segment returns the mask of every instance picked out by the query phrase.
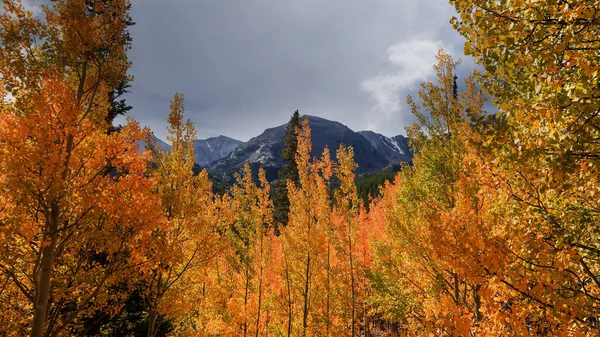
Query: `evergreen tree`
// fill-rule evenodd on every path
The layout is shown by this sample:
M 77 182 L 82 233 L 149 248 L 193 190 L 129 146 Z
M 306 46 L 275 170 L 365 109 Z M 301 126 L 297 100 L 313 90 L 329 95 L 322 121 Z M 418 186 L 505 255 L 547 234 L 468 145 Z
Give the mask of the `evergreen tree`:
M 372 199 L 379 197 L 381 195 L 380 191 L 387 181 L 392 182 L 396 176 L 397 172 L 391 171 L 383 171 L 381 172 L 377 172 L 362 176 L 356 179 L 357 192 L 360 198 L 368 209 L 370 205 Z
M 290 180 L 297 183 L 299 179 L 297 163 L 295 158 L 298 144 L 297 139 L 297 131 L 300 125 L 299 111 L 296 110 L 288 123 L 284 139 L 285 143 L 285 147 L 282 152 L 281 157 L 286 161 L 279 173 L 279 178 L 275 183 L 275 188 L 273 192 L 273 201 L 275 206 L 274 213 L 276 231 L 277 233 L 279 224 L 284 226 L 287 225 L 290 202 L 289 201 L 286 181 Z

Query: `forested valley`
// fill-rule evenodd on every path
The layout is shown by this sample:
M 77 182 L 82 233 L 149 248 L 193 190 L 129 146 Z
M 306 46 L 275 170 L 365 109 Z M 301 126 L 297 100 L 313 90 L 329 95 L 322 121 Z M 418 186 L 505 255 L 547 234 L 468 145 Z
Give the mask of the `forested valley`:
M 130 117 L 124 126 L 115 125 L 114 118 L 131 110 L 123 96 L 133 79 L 128 75 L 131 38 L 127 28 L 133 23 L 128 0 L 54 0 L 37 17 L 16 0 L 2 0 L 0 24 L 0 336 L 408 336 L 600 336 L 600 8 L 595 0 L 510 1 L 450 0 L 458 15 L 450 22 L 465 39 L 464 51 L 478 62 L 480 69 L 464 80 L 456 77 L 460 61 L 440 49 L 435 67 L 436 81 L 422 83 L 418 98 L 407 97 L 407 104 L 419 122 L 405 129 L 415 156 L 392 178 L 386 175 L 371 177 L 381 190 L 358 194 L 353 148 L 341 145 L 312 158 L 310 119 L 291 120 L 286 136 L 285 165 L 278 181 L 269 184 L 262 169 L 254 173 L 248 165 L 236 177 L 236 183 L 216 191 L 207 172 L 194 169 L 196 127 L 186 119 L 183 94 L 174 94 L 168 119 L 170 151 L 165 152 L 152 139 L 152 133 Z M 488 101 L 494 105 L 495 114 L 484 111 Z

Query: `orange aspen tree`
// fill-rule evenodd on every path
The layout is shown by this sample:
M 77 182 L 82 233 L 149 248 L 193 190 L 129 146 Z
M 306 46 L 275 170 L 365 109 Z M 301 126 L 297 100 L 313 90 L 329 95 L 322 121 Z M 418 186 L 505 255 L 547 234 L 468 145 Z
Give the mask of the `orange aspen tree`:
M 360 256 L 364 272 L 363 288 L 365 292 L 364 297 L 363 320 L 363 330 L 367 336 L 372 335 L 384 335 L 391 332 L 389 326 L 399 321 L 398 316 L 385 317 L 382 303 L 389 302 L 392 298 L 386 295 L 389 292 L 377 287 L 379 285 L 392 284 L 391 280 L 382 281 L 379 277 L 383 276 L 392 277 L 391 273 L 380 273 L 381 269 L 376 258 L 381 246 L 385 246 L 390 247 L 390 236 L 386 232 L 388 219 L 387 218 L 387 211 L 382 199 L 381 194 L 386 196 L 391 185 L 389 181 L 380 187 L 380 197 L 371 200 L 368 212 L 364 207 L 361 209 L 359 233 Z M 388 250 L 388 254 L 393 254 L 394 252 Z
M 343 322 L 341 329 L 347 331 L 353 337 L 357 334 L 357 308 L 359 299 L 358 288 L 360 273 L 355 250 L 357 242 L 358 230 L 358 220 L 361 204 L 355 183 L 355 171 L 358 166 L 354 161 L 354 153 L 352 148 L 341 145 L 336 153 L 337 163 L 335 173 L 340 182 L 340 187 L 334 192 L 335 202 L 331 216 L 333 242 L 339 256 L 337 261 L 339 265 L 334 268 L 338 271 L 336 280 L 342 288 L 340 289 L 341 309 L 344 313 Z
M 356 229 L 353 246 L 354 254 L 354 259 L 356 266 L 356 310 L 355 315 L 356 331 L 357 335 L 365 334 L 367 337 L 373 333 L 372 329 L 373 317 L 371 308 L 368 300 L 372 292 L 368 276 L 372 266 L 372 253 L 371 244 L 381 235 L 380 231 L 383 227 L 384 222 L 377 223 L 374 217 L 372 218 L 361 199 L 360 209 L 355 219 Z
M 11 335 L 54 336 L 77 330 L 81 326 L 80 317 L 119 300 L 111 299 L 106 289 L 132 273 L 137 261 L 135 252 L 141 244 L 141 237 L 154 215 L 155 196 L 150 193 L 151 181 L 145 177 L 145 165 L 133 142 L 141 138 L 141 132 L 135 124 L 128 125 L 121 133 L 107 135 L 110 105 L 109 95 L 125 77 L 129 64 L 126 57 L 128 14 L 126 1 L 57 1 L 43 9 L 45 21 L 35 17 L 18 2 L 7 0 L 2 2 L 2 14 L 0 18 L 0 69 L 4 86 L 12 97 L 3 99 L 0 137 L 0 170 L 3 182 L 0 221 L 2 228 L 0 263 L 1 277 L 20 292 L 14 301 L 2 301 L 2 315 L 18 315 L 8 319 Z
M 217 215 L 213 198 L 211 183 L 205 170 L 194 176 L 193 171 L 195 155 L 193 142 L 196 137 L 195 129 L 190 120 L 184 121 L 183 95 L 177 93 L 171 102 L 171 111 L 168 118 L 169 126 L 167 139 L 171 144 L 169 154 L 163 152 L 150 137 L 149 143 L 153 156 L 149 171 L 157 182 L 155 186 L 156 192 L 161 198 L 161 207 L 163 216 L 159 217 L 149 239 L 147 254 L 148 263 L 143 269 L 143 276 L 142 292 L 149 309 L 148 337 L 155 337 L 162 320 L 166 318 L 176 320 L 192 311 L 200 294 L 197 288 L 203 283 L 203 274 L 208 268 L 209 263 L 219 252 L 220 237 L 217 231 Z
M 135 124 L 125 127 L 121 133 L 106 135 L 106 125 L 83 118 L 74 92 L 59 79 L 49 78 L 45 81 L 43 95 L 34 96 L 35 108 L 19 114 L 11 103 L 3 107 L 0 170 L 5 183 L 2 187 L 2 198 L 5 205 L 0 216 L 3 227 L 1 266 L 3 275 L 20 289 L 21 295 L 29 299 L 34 313 L 32 335 L 56 335 L 64 332 L 81 315 L 101 306 L 108 299 L 106 289 L 132 270 L 135 254 L 141 243 L 141 236 L 156 215 L 153 210 L 156 202 L 151 190 L 152 182 L 145 177 L 145 164 L 132 140 L 141 139 L 143 133 Z M 65 306 L 70 307 L 65 317 Z
M 176 300 L 185 299 L 184 303 L 190 304 L 178 319 L 169 321 L 173 328 L 172 335 L 185 337 L 218 335 L 225 336 L 236 335 L 231 328 L 233 314 L 237 313 L 237 308 L 227 307 L 232 295 L 228 282 L 231 278 L 230 268 L 226 261 L 230 248 L 226 235 L 234 217 L 235 212 L 231 198 L 227 193 L 221 196 L 213 195 L 213 208 L 214 215 L 207 217 L 213 219 L 212 225 L 218 235 L 217 244 L 211 247 L 214 251 L 215 257 L 207 263 L 203 263 L 195 272 L 188 275 L 193 281 L 180 283 L 181 287 L 181 296 L 176 297 Z
M 229 297 L 226 301 L 226 312 L 221 314 L 221 318 L 226 324 L 222 333 L 233 336 L 265 336 L 269 327 L 269 317 L 272 305 L 271 286 L 273 278 L 271 274 L 274 266 L 271 260 L 272 251 L 277 249 L 272 225 L 273 219 L 273 204 L 269 198 L 270 192 L 270 186 L 266 178 L 264 170 L 260 169 L 258 173 L 259 186 L 254 183 L 250 166 L 245 164 L 243 173 L 237 176 L 237 182 L 231 191 L 231 206 L 232 216 L 227 235 L 229 239 L 230 245 L 226 258 L 222 261 L 225 268 L 220 271 L 226 275 L 222 280 L 222 285 Z
M 282 244 L 279 236 L 271 235 L 267 239 L 269 259 L 266 263 L 265 274 L 266 275 L 265 282 L 265 314 L 264 318 L 266 327 L 265 336 L 285 336 L 287 331 L 286 319 L 287 307 L 287 303 L 285 299 L 285 287 L 282 281 L 282 275 L 284 275 L 284 268 Z
M 255 321 L 255 337 L 266 334 L 262 323 L 264 320 L 261 314 L 264 315 L 264 310 L 265 293 L 268 285 L 266 281 L 267 268 L 268 260 L 270 255 L 268 251 L 270 247 L 268 238 L 274 236 L 270 232 L 271 224 L 273 221 L 273 204 L 269 198 L 270 192 L 270 186 L 265 175 L 265 171 L 261 169 L 259 172 L 259 178 L 262 189 L 257 190 L 258 207 L 261 219 L 258 223 L 258 228 L 256 228 L 258 242 L 255 248 L 256 261 L 258 265 L 257 278 L 257 293 Z
M 288 186 L 290 205 L 289 222 L 282 234 L 283 253 L 285 254 L 284 281 L 288 289 L 288 336 L 313 336 L 320 335 L 327 320 L 323 317 L 326 310 L 326 300 L 321 295 L 326 291 L 322 271 L 326 266 L 326 256 L 322 253 L 327 250 L 327 229 L 329 225 L 329 217 L 331 210 L 328 185 L 332 172 L 332 165 L 327 148 L 320 159 L 310 157 L 311 145 L 309 122 L 306 118 L 301 123 L 301 127 L 298 131 L 298 148 L 296 156 L 300 179 L 298 185 L 289 181 Z
M 281 244 L 275 233 L 276 228 L 272 225 L 274 221 L 274 206 L 270 196 L 270 185 L 266 178 L 265 170 L 259 169 L 259 178 L 260 188 L 257 189 L 257 203 L 259 215 L 262 219 L 261 224 L 256 230 L 259 235 L 258 245 L 255 248 L 255 256 L 257 256 L 258 270 L 257 282 L 258 296 L 256 307 L 256 323 L 254 337 L 268 336 L 271 331 L 281 331 L 282 325 L 278 319 L 278 298 L 281 288 L 278 277 L 281 273 Z

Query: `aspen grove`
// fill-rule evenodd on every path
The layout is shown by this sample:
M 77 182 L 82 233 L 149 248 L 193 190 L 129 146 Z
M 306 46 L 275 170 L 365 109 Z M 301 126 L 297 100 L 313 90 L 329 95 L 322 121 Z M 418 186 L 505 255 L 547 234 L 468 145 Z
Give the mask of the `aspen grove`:
M 449 0 L 458 13 L 451 24 L 466 39 L 465 50 L 481 67 L 466 80 L 455 77 L 461 62 L 442 50 L 438 51 L 434 81 L 422 83 L 418 98 L 408 97 L 406 104 L 419 122 L 405 129 L 415 156 L 367 205 L 359 195 L 353 147 L 342 145 L 312 157 L 310 118 L 287 129 L 295 135 L 292 178 L 270 184 L 263 169 L 253 170 L 248 163 L 224 193 L 216 193 L 209 173 L 194 166 L 196 128 L 185 116 L 184 95 L 174 94 L 168 119 L 169 151 L 160 148 L 151 132 L 129 117 L 125 126 L 115 126 L 114 117 L 129 110 L 120 96 L 129 82 L 129 0 L 52 0 L 37 17 L 17 0 L 3 0 L 0 24 L 0 336 L 287 336 L 599 336 L 600 328 L 600 8 L 595 1 L 530 1 Z M 285 192 L 285 215 L 273 203 L 273 194 Z M 493 104 L 496 114 L 484 111 L 487 102 Z

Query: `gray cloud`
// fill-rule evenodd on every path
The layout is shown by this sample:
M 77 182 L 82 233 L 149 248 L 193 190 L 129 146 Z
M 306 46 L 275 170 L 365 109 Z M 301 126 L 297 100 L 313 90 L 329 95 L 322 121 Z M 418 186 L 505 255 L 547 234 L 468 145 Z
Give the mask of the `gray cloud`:
M 442 42 L 423 39 L 415 39 L 393 45 L 387 50 L 389 60 L 398 70 L 394 73 L 382 74 L 362 82 L 362 89 L 370 94 L 375 105 L 368 116 L 373 117 L 368 123 L 369 129 L 378 131 L 387 127 L 391 123 L 397 124 L 398 120 L 404 124 L 410 123 L 410 116 L 405 110 L 404 99 L 403 95 L 412 90 L 422 81 L 432 77 L 434 73 L 432 66 L 436 61 L 435 56 L 439 48 L 451 52 L 450 48 L 445 48 Z
M 371 129 L 389 136 L 404 133 L 404 127 L 414 121 L 404 103 L 406 96 L 417 92 L 419 83 L 431 77 L 430 69 L 437 47 L 442 45 L 457 56 L 462 56 L 462 39 L 448 23 L 455 10 L 444 0 L 170 0 L 132 0 L 132 17 L 136 24 L 131 29 L 134 44 L 129 56 L 133 63 L 131 73 L 135 78 L 128 102 L 135 107 L 131 115 L 145 125 L 151 126 L 158 136 L 164 138 L 169 101 L 175 92 L 185 93 L 187 115 L 195 123 L 200 138 L 222 134 L 244 140 L 260 133 L 266 128 L 285 123 L 294 110 L 340 121 L 355 130 Z M 468 60 L 461 68 L 465 74 L 473 69 L 472 61 Z M 29 4 L 38 4 L 42 0 L 25 0 Z

